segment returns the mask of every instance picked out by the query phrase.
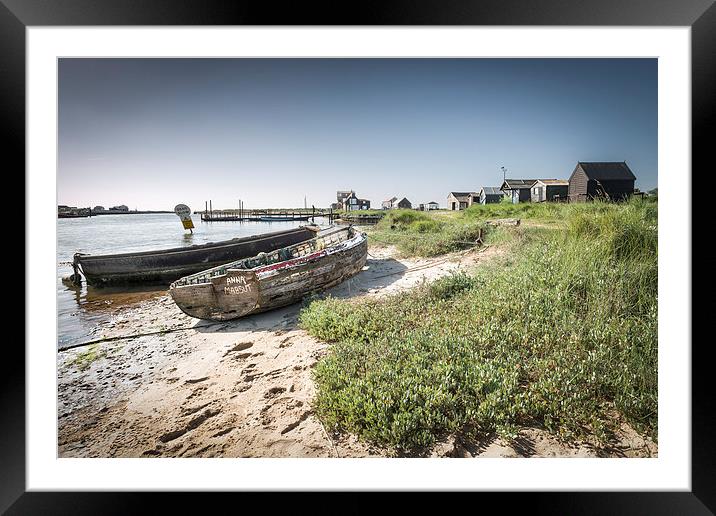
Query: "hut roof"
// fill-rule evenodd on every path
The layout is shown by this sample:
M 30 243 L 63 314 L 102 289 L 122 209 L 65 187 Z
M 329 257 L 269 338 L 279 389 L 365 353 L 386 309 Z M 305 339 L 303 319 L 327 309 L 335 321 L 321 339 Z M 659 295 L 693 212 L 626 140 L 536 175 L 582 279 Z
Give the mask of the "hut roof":
M 629 168 L 625 162 L 578 162 L 578 166 L 580 166 L 589 179 L 600 180 L 636 180 L 636 177 Z
M 538 180 L 535 179 L 505 179 L 500 189 L 503 190 L 508 189 L 506 190 L 531 188 L 533 184 Z
M 569 181 L 567 180 L 551 179 L 540 179 L 537 181 L 546 185 L 563 186 L 567 186 L 569 185 Z
M 450 196 L 451 195 L 458 199 L 458 201 L 462 201 L 467 202 L 468 198 L 471 194 L 471 192 L 450 192 Z
M 500 188 L 501 187 L 482 187 L 482 191 L 487 195 L 503 195 L 503 193 Z

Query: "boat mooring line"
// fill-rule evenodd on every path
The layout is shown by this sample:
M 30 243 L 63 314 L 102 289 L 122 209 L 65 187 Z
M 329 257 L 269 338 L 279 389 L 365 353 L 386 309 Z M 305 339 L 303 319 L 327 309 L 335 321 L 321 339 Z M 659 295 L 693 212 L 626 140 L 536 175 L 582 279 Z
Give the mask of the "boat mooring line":
M 144 333 L 109 337 L 75 344 L 58 349 L 58 352 L 62 352 L 77 348 L 99 343 L 157 335 L 203 328 L 208 328 L 214 326 L 226 326 L 226 323 L 215 323 L 198 326 L 183 327 Z M 441 263 L 449 261 L 452 257 L 447 257 L 410 268 L 404 270 L 373 277 L 375 279 L 411 272 L 428 268 Z M 479 242 L 472 242 L 472 247 L 468 249 L 457 252 L 456 254 L 464 254 L 474 249 L 474 247 L 481 245 L 480 253 L 490 246 Z
M 381 278 L 420 270 L 428 268 L 451 260 L 452 257 L 447 257 L 410 268 L 403 270 L 390 273 L 378 276 L 375 276 L 371 279 L 377 279 Z M 456 254 L 465 254 L 468 252 L 473 250 L 473 248 L 460 251 Z M 483 244 L 478 252 L 482 252 L 490 246 Z M 481 244 L 473 243 L 473 247 L 480 245 Z
M 68 351 L 69 350 L 94 344 L 119 340 L 129 339 L 163 334 L 196 329 L 205 328 L 213 326 L 225 326 L 227 323 L 221 323 L 219 324 L 210 324 L 198 326 L 183 327 L 144 333 L 109 337 L 86 342 L 78 343 L 58 349 L 58 352 Z

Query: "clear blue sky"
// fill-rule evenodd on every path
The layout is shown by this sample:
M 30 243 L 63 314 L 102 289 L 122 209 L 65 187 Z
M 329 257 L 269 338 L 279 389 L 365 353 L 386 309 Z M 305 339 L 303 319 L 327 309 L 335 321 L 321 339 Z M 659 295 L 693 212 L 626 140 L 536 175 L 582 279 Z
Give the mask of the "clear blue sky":
M 235 207 L 242 198 L 246 207 L 299 207 L 306 203 L 324 207 L 335 201 L 336 190 L 352 190 L 378 208 L 382 199 L 405 196 L 415 204 L 434 200 L 444 207 L 449 191 L 476 191 L 482 186 L 500 186 L 503 165 L 512 178 L 568 178 L 578 161 L 626 161 L 637 177 L 637 186 L 646 191 L 657 186 L 657 59 L 61 59 L 59 63 L 59 144 L 58 203 L 79 206 L 127 204 L 131 209 L 171 209 L 180 202 L 199 210 L 211 198 L 214 208 Z

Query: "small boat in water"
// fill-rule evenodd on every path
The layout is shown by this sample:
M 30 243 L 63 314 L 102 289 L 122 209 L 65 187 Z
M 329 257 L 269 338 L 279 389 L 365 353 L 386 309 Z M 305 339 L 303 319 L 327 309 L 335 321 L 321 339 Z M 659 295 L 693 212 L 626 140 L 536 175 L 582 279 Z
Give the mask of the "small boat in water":
M 274 251 L 230 263 L 181 278 L 170 285 L 170 294 L 180 309 L 187 314 L 200 319 L 229 320 L 291 304 L 314 292 L 331 287 L 358 273 L 364 267 L 367 257 L 367 240 L 365 234 L 350 226 L 346 227 L 333 227 L 319 231 L 315 238 Z
M 74 273 L 73 279 L 76 284 L 80 281 L 80 271 L 89 284 L 95 286 L 121 285 L 143 283 L 155 283 L 168 284 L 184 276 L 205 270 L 209 268 L 262 253 L 266 253 L 314 238 L 319 230 L 317 225 L 306 225 L 300 227 L 213 243 L 159 250 L 108 255 L 95 255 L 76 253 L 73 260 Z

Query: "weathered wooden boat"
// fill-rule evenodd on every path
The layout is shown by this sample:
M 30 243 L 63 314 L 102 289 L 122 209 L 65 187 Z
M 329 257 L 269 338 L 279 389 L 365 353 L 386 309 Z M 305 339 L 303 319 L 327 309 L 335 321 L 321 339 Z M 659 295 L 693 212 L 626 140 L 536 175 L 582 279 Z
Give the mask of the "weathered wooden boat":
M 80 281 L 79 271 L 89 284 L 95 286 L 121 285 L 143 283 L 153 283 L 168 284 L 184 276 L 205 270 L 209 268 L 244 258 L 255 256 L 259 253 L 266 253 L 314 238 L 319 230 L 317 225 L 306 225 L 301 227 L 228 240 L 219 242 L 160 250 L 107 255 L 95 255 L 76 253 L 73 260 L 74 275 L 72 279 L 76 282 Z
M 230 263 L 181 278 L 170 285 L 170 294 L 181 310 L 192 317 L 215 320 L 229 320 L 291 304 L 314 292 L 331 287 L 358 273 L 364 267 L 367 257 L 367 240 L 365 234 L 350 226 L 346 227 L 334 227 L 320 231 L 315 238 L 268 253 Z

